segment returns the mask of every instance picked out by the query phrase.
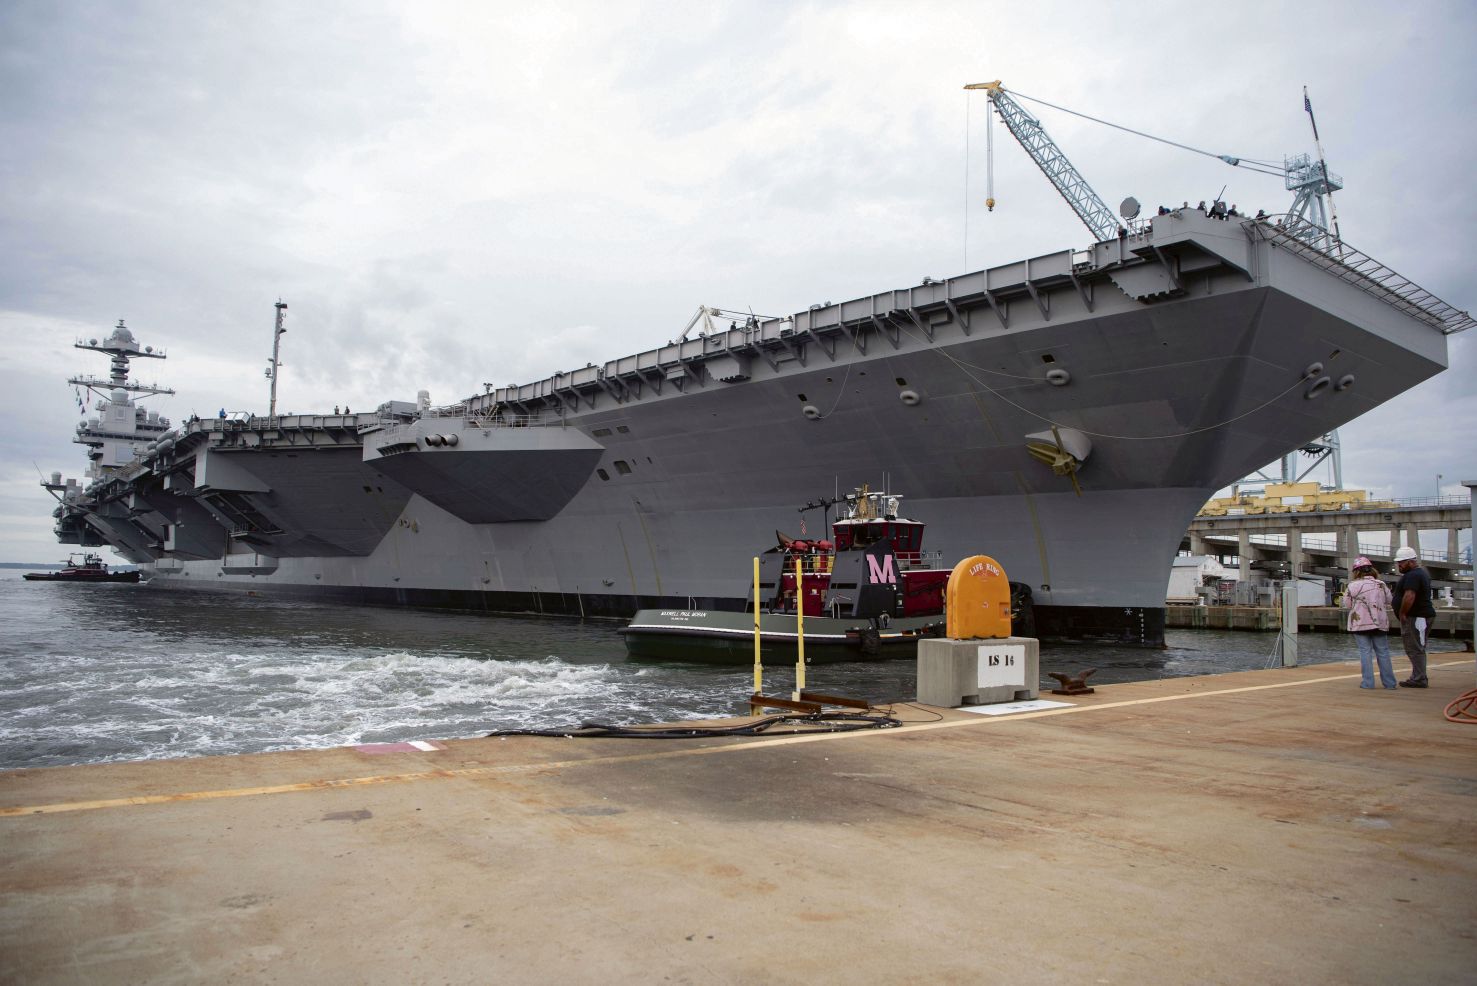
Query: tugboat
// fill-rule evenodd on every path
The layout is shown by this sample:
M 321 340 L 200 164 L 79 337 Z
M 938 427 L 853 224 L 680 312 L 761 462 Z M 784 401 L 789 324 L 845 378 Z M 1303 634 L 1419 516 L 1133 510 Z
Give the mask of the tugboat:
M 840 507 L 828 539 L 804 540 L 776 532 L 778 544 L 761 554 L 757 587 L 762 658 L 767 661 L 793 661 L 797 650 L 797 607 L 803 606 L 805 655 L 808 664 L 913 657 L 918 639 L 942 634 L 944 593 L 951 569 L 942 565 L 941 553 L 922 549 L 924 524 L 899 516 L 899 496 L 871 491 L 865 485 L 843 499 L 815 502 L 802 509 Z M 753 662 L 754 598 L 745 612 L 667 609 L 640 610 L 621 634 L 632 657 L 734 664 Z
M 65 563 L 66 567 L 59 571 L 46 573 L 24 573 L 23 578 L 29 581 L 54 581 L 100 583 L 136 583 L 140 581 L 140 573 L 136 570 L 124 572 L 111 572 L 98 554 L 84 553 L 79 563 L 76 555 L 72 555 Z

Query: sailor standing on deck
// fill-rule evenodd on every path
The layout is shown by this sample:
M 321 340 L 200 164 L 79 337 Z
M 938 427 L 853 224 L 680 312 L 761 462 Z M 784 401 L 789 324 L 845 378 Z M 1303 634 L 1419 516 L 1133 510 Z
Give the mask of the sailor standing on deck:
M 1428 688 L 1426 644 L 1430 620 L 1434 619 L 1435 613 L 1431 600 L 1431 584 L 1429 574 L 1420 564 L 1417 553 L 1413 548 L 1408 546 L 1399 548 L 1394 557 L 1401 576 L 1394 593 L 1400 621 L 1402 641 L 1412 669 L 1409 679 L 1399 682 L 1401 687 Z

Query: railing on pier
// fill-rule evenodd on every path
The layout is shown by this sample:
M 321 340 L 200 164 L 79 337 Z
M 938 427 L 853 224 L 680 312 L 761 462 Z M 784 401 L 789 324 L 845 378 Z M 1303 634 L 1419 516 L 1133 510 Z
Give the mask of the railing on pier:
M 1465 495 L 1443 495 L 1434 497 L 1382 498 L 1325 505 L 1304 503 L 1256 503 L 1244 505 L 1228 506 L 1224 514 L 1199 514 L 1196 518 L 1223 519 L 1263 517 L 1285 515 L 1304 515 L 1314 513 L 1388 512 L 1394 509 L 1435 509 L 1466 508 L 1470 502 L 1470 497 Z M 1252 490 L 1243 492 L 1245 496 L 1256 497 L 1263 495 Z
M 1344 551 L 1339 539 L 1304 537 L 1299 542 L 1300 550 L 1308 553 L 1324 555 L 1342 555 Z M 1283 534 L 1250 534 L 1248 538 L 1248 544 L 1279 550 L 1288 550 L 1287 536 Z M 1448 551 L 1422 548 L 1420 552 L 1421 560 L 1441 564 L 1461 564 L 1461 557 L 1452 558 Z M 1357 553 L 1371 556 L 1390 557 L 1394 550 L 1385 542 L 1360 542 Z M 1220 547 L 1235 546 L 1238 542 L 1238 535 L 1222 533 L 1202 534 L 1203 539 Z
M 1433 497 L 1418 497 L 1392 498 L 1383 502 L 1394 503 L 1397 507 L 1406 508 L 1435 508 L 1464 507 L 1469 505 L 1471 501 L 1470 497 L 1466 495 L 1441 495 Z

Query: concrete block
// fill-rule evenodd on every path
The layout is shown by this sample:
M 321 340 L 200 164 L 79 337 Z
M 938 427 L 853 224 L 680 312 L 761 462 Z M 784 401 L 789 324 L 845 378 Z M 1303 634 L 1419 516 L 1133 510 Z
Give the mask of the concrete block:
M 1009 637 L 989 640 L 935 638 L 919 641 L 917 652 L 917 700 L 924 704 L 949 708 L 965 705 L 986 704 L 1034 699 L 1039 696 L 1039 641 L 1035 638 Z

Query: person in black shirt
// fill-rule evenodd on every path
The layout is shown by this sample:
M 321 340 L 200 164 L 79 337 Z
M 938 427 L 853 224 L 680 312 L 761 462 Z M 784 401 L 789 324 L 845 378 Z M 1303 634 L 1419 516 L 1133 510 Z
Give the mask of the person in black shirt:
M 1431 600 L 1431 583 L 1429 574 L 1420 564 L 1416 551 L 1409 546 L 1398 549 L 1394 557 L 1401 576 L 1393 596 L 1400 620 L 1402 642 L 1412 669 L 1409 679 L 1399 682 L 1401 687 L 1428 688 L 1426 642 L 1430 621 L 1436 616 Z

